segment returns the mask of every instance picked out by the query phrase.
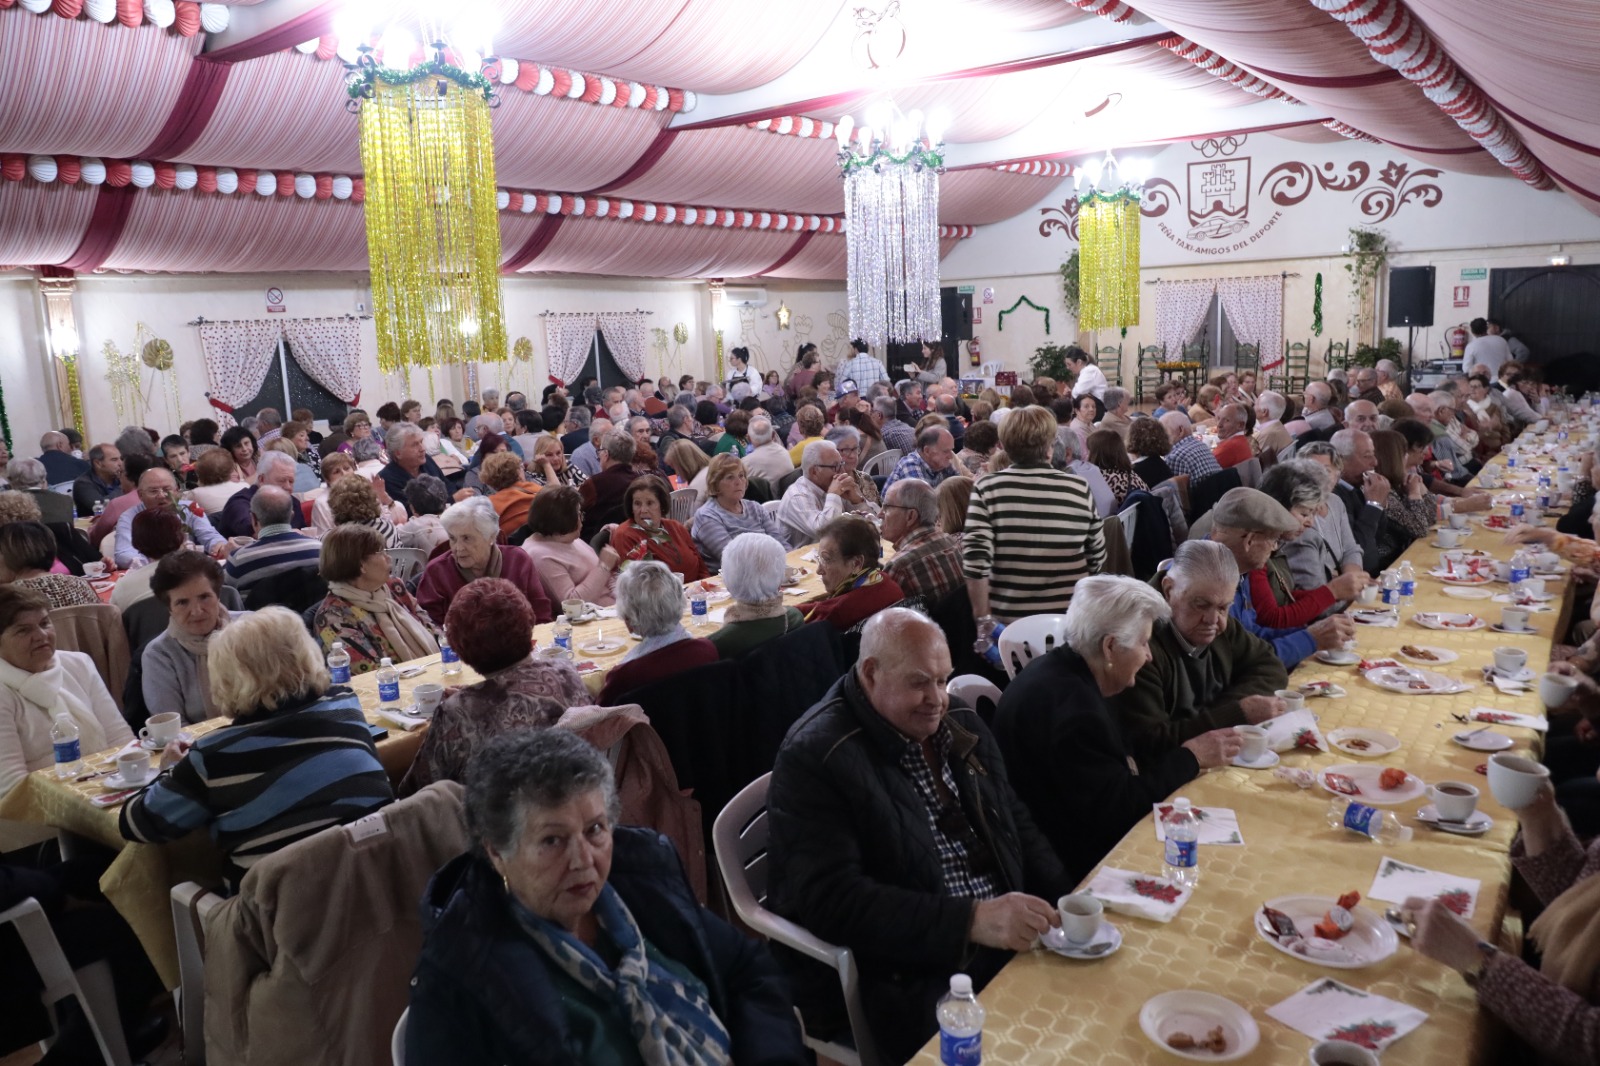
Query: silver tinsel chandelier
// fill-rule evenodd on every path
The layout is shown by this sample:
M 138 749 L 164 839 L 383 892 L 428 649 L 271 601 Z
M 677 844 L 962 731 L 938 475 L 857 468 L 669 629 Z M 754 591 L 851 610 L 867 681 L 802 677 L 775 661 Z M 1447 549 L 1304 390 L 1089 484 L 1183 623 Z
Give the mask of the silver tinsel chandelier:
M 939 284 L 939 176 L 943 168 L 942 131 L 917 110 L 903 115 L 886 100 L 868 112 L 868 123 L 857 128 L 848 114 L 836 125 L 840 167 L 844 182 L 847 249 L 847 285 L 851 334 L 875 346 L 939 338 L 942 324 Z

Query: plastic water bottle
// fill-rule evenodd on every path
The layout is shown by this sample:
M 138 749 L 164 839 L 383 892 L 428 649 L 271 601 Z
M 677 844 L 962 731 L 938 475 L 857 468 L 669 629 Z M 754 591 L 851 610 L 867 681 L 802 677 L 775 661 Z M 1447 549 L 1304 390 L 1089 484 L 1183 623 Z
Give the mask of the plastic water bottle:
M 1524 519 L 1526 512 L 1526 497 L 1520 493 L 1512 494 L 1509 500 L 1510 516 L 1514 522 L 1520 522 Z M 1508 455 L 1508 465 L 1515 465 L 1511 461 Z
M 388 703 L 398 702 L 400 698 L 399 679 L 398 673 L 394 667 L 391 659 L 387 657 L 382 657 L 376 675 L 380 702 Z
M 1400 605 L 1403 610 L 1409 610 L 1414 602 L 1416 583 L 1414 568 L 1409 560 L 1404 560 L 1398 569 L 1397 576 L 1399 587 Z
M 709 625 L 708 602 L 707 594 L 702 590 L 697 589 L 690 593 L 688 597 L 691 611 L 692 624 L 699 628 Z
M 1190 801 L 1182 796 L 1173 800 L 1172 809 L 1163 820 L 1165 843 L 1164 873 L 1168 880 L 1183 888 L 1193 888 L 1199 883 L 1198 844 L 1198 819 L 1192 812 Z
M 1380 577 L 1380 600 L 1397 618 L 1400 610 L 1400 578 L 1393 569 L 1383 571 Z
M 1529 554 L 1523 549 L 1519 548 L 1514 554 L 1511 560 L 1508 581 L 1513 593 L 1520 591 L 1530 576 L 1531 570 L 1531 562 Z
M 351 678 L 350 657 L 342 641 L 333 641 L 327 657 L 327 665 L 331 680 L 334 684 L 348 684 Z
M 459 656 L 452 647 L 447 636 L 441 636 L 439 643 L 441 655 L 441 673 L 446 677 L 459 676 L 462 672 Z
M 105 510 L 105 502 L 101 499 L 96 499 L 92 506 L 92 512 L 95 517 L 99 517 L 103 515 Z
M 982 1060 L 982 1032 L 987 1013 L 974 994 L 970 976 L 959 973 L 951 976 L 949 992 L 939 1000 L 936 1011 L 940 1034 L 940 1062 L 946 1066 L 977 1066 Z
M 79 728 L 68 713 L 62 712 L 56 715 L 51 731 L 56 776 L 63 779 L 76 777 L 83 769 Z
M 1331 828 L 1345 828 L 1382 845 L 1410 841 L 1414 832 L 1410 827 L 1402 825 L 1394 813 L 1369 806 L 1337 795 L 1330 803 L 1326 817 L 1327 825 Z
M 553 627 L 553 643 L 564 649 L 570 654 L 572 650 L 572 626 L 566 615 L 562 614 L 557 617 Z

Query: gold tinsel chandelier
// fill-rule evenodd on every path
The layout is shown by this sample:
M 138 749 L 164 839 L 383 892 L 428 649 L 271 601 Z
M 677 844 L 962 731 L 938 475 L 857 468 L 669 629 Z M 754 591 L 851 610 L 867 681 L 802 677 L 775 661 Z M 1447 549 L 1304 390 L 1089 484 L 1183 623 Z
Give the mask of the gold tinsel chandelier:
M 1143 172 L 1141 165 L 1132 161 L 1120 166 L 1109 150 L 1104 159 L 1078 171 L 1079 183 L 1087 173 L 1091 186 L 1079 196 L 1078 227 L 1080 243 L 1080 329 L 1122 328 L 1139 323 L 1140 217 Z
M 371 45 L 363 44 L 348 69 L 349 107 L 360 114 L 361 153 L 366 186 L 365 213 L 380 368 L 387 374 L 412 366 L 505 361 L 507 350 L 499 276 L 501 248 L 490 114 L 498 100 L 491 79 L 456 64 L 484 67 L 495 62 L 483 37 L 474 32 L 469 48 L 421 10 L 414 13 L 432 47 L 433 57 L 411 66 L 415 48 L 405 30 L 394 24 L 382 35 L 382 62 Z M 354 40 L 372 41 L 371 27 L 345 30 Z

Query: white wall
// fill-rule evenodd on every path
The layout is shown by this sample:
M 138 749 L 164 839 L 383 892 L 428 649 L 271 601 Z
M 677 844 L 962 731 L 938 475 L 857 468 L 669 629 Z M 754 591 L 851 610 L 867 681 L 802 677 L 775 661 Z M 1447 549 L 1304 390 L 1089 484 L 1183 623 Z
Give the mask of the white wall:
M 58 423 L 54 409 L 54 385 L 51 381 L 41 303 L 33 276 L 20 273 L 0 275 L 0 384 L 4 390 L 4 402 L 12 434 L 13 454 L 21 456 L 37 456 L 39 437 Z

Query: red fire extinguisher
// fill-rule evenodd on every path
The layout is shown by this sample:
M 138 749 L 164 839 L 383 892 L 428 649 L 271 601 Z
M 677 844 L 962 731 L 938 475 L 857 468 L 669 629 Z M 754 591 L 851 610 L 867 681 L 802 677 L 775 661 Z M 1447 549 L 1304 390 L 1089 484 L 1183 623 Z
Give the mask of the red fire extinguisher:
M 970 365 L 974 367 L 981 367 L 982 360 L 981 341 L 976 335 L 967 342 Z

